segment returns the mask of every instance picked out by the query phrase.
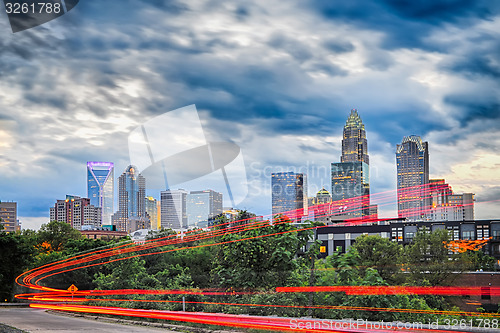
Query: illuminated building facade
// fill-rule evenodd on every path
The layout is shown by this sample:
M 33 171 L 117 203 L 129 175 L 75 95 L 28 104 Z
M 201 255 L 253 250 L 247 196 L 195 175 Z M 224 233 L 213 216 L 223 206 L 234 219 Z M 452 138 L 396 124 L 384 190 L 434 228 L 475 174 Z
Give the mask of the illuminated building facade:
M 444 179 L 429 179 L 429 186 L 430 211 L 427 218 L 432 221 L 470 221 L 474 220 L 474 194 L 470 193 L 454 194 L 450 185 L 446 183 Z
M 207 227 L 209 219 L 222 213 L 223 211 L 223 194 L 212 190 L 205 190 L 203 191 L 192 191 L 187 196 L 186 203 L 187 219 L 188 227 Z
M 96 207 L 91 204 L 91 200 L 88 198 L 82 198 L 78 196 L 66 195 L 66 200 L 58 200 L 54 206 L 50 208 L 50 221 L 55 221 L 68 223 L 75 229 L 80 230 L 101 228 L 102 224 L 102 212 L 100 207 Z
M 320 191 L 318 191 L 315 197 L 309 198 L 308 204 L 308 208 L 309 214 L 308 218 L 317 221 L 321 221 L 323 222 L 322 218 L 330 215 L 331 206 L 332 198 L 329 192 L 323 187 Z
M 111 216 L 114 210 L 114 164 L 110 162 L 87 162 L 87 197 L 91 200 L 91 204 L 96 207 L 100 207 L 102 212 L 102 218 L 103 224 L 111 224 Z
M 361 161 L 369 165 L 369 160 L 365 127 L 356 109 L 352 109 L 350 114 L 343 129 L 342 150 L 341 162 L 356 162 Z
M 403 138 L 402 143 L 397 145 L 396 155 L 397 169 L 397 185 L 398 207 L 398 217 L 414 221 L 425 220 L 430 208 L 429 191 L 429 158 L 428 143 L 422 141 L 421 137 L 413 135 Z
M 356 217 L 361 217 L 369 215 L 370 198 L 369 173 L 369 167 L 365 162 L 360 161 L 356 162 L 349 162 L 331 163 L 332 194 L 333 210 L 340 214 L 344 214 Z
M 150 226 L 147 227 L 155 230 L 159 228 L 157 226 L 158 214 L 158 209 L 157 200 L 150 196 L 145 198 L 145 209 L 150 221 Z
M 369 159 L 365 127 L 356 109 L 352 109 L 343 130 L 341 163 L 331 163 L 331 195 L 335 213 L 357 217 L 369 216 L 370 210 Z
M 135 166 L 130 165 L 118 179 L 118 211 L 112 216 L 112 223 L 117 226 L 117 231 L 127 231 L 128 219 L 136 219 L 147 218 L 145 205 L 146 191 L 145 192 L 146 184 L 146 179 L 140 174 Z
M 182 189 L 176 190 L 169 190 L 161 192 L 161 228 L 168 229 L 187 229 L 187 218 L 186 201 L 188 192 Z
M 20 230 L 19 224 L 17 220 L 17 202 L 4 202 L 0 201 L 0 224 L 4 227 L 3 231 L 8 233 L 13 232 Z
M 282 172 L 278 173 L 272 173 L 271 185 L 272 187 L 272 212 L 273 216 L 279 214 L 284 214 L 291 218 L 299 218 L 305 214 L 307 214 L 307 184 L 305 175 L 301 173 L 287 172 Z

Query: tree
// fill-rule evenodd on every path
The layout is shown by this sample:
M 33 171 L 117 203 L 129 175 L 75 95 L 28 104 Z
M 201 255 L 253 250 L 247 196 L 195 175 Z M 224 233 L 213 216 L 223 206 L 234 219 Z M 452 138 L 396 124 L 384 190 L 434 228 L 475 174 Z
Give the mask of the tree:
M 11 299 L 12 295 L 12 289 L 14 286 L 14 281 L 17 276 L 22 273 L 29 263 L 35 251 L 32 239 L 18 232 L 14 233 L 6 233 L 2 232 L 0 235 L 0 262 L 2 263 L 0 266 L 0 298 L 3 302 L 4 299 Z
M 63 250 L 65 244 L 68 240 L 73 239 L 78 239 L 83 237 L 80 232 L 72 228 L 70 224 L 64 222 L 52 221 L 47 224 L 43 224 L 40 229 L 38 233 L 38 244 L 44 244 L 44 242 L 50 245 L 50 250 L 57 251 Z
M 267 289 L 285 285 L 298 265 L 294 259 L 298 252 L 308 241 L 311 233 L 301 232 L 294 232 L 295 228 L 287 217 L 277 217 L 272 226 L 269 221 L 263 221 L 260 227 L 233 234 L 226 234 L 218 240 L 224 244 L 218 245 L 215 266 L 212 272 L 213 281 L 220 286 L 228 288 L 240 288 L 249 289 L 260 288 Z
M 449 240 L 449 232 L 446 230 L 436 230 L 432 233 L 425 231 L 419 231 L 413 240 L 413 242 L 404 248 L 404 253 L 400 261 L 408 275 L 405 274 L 411 284 L 418 285 L 430 285 L 434 286 L 443 285 L 449 285 L 457 275 L 455 272 L 461 272 L 467 269 L 467 261 L 465 256 L 459 254 L 451 253 L 445 245 Z
M 395 242 L 393 242 L 388 239 L 378 236 L 372 236 L 364 235 L 357 238 L 355 244 L 351 247 L 356 250 L 357 250 L 362 268 L 376 268 L 383 280 L 393 281 L 393 276 L 398 270 L 398 261 L 403 251 L 403 247 Z
M 495 271 L 495 266 L 496 258 L 486 255 L 482 250 L 471 251 L 469 250 L 463 254 L 464 260 L 469 264 L 468 269 L 472 270 Z

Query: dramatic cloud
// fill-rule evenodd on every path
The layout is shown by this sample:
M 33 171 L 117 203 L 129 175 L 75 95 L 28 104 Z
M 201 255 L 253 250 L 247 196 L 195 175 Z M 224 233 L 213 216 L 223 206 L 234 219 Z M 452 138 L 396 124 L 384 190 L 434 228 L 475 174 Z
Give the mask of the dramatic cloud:
M 432 177 L 444 177 L 458 191 L 475 192 L 478 203 L 498 200 L 499 180 L 487 177 L 498 172 L 500 143 L 496 135 L 500 127 L 500 80 L 500 5 L 493 1 L 479 0 L 397 1 L 393 0 L 336 2 L 314 1 L 308 4 L 294 0 L 273 4 L 260 0 L 239 4 L 215 0 L 157 1 L 126 0 L 121 2 L 83 1 L 69 13 L 47 24 L 12 35 L 5 13 L 0 16 L 0 199 L 19 201 L 19 215 L 38 222 L 37 217 L 48 216 L 48 207 L 66 194 L 86 195 L 85 163 L 89 160 L 113 161 L 116 165 L 115 176 L 119 175 L 128 164 L 127 136 L 133 128 L 164 112 L 196 103 L 208 140 L 232 141 L 241 147 L 248 171 L 250 194 L 240 207 L 264 214 L 270 211 L 270 172 L 288 168 L 306 170 L 309 175 L 309 196 L 330 183 L 329 164 L 339 161 L 342 128 L 351 108 L 357 108 L 366 126 L 371 164 L 371 193 L 395 190 L 395 146 L 405 135 L 416 134 L 429 141 Z M 490 203 L 477 206 L 476 217 L 499 216 L 498 206 Z M 395 209 L 391 207 L 381 207 L 381 216 L 392 216 Z

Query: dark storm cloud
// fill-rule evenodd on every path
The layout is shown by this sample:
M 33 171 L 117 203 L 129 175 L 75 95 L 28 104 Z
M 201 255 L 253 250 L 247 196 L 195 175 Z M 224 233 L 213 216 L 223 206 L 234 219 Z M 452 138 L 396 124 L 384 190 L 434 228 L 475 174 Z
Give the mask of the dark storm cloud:
M 345 53 L 354 51 L 355 49 L 354 45 L 350 42 L 342 40 L 336 39 L 328 39 L 323 42 L 323 46 L 328 50 L 334 53 Z
M 480 52 L 478 53 L 470 54 L 457 60 L 450 64 L 443 65 L 444 68 L 457 73 L 469 77 L 473 79 L 478 78 L 485 77 L 497 80 L 500 78 L 500 68 L 498 64 L 496 64 L 494 59 L 500 59 L 500 50 L 497 49 L 495 53 L 489 52 L 485 54 Z
M 167 81 L 181 83 L 185 88 L 186 96 L 179 96 L 180 99 L 193 100 L 201 109 L 209 109 L 214 117 L 226 120 L 240 121 L 257 116 L 276 117 L 284 116 L 290 108 L 279 104 L 284 101 L 289 101 L 292 105 L 294 98 L 284 93 L 288 89 L 294 89 L 301 76 L 293 70 L 293 64 L 282 63 L 278 64 L 258 64 L 248 63 L 243 65 L 238 61 L 232 62 L 226 61 L 222 62 L 215 57 L 206 56 L 204 61 L 190 58 L 176 59 L 174 63 L 167 64 L 160 69 Z M 231 98 L 227 101 L 218 99 L 214 92 L 226 92 Z M 204 94 L 203 90 L 213 93 Z
M 482 195 L 478 196 L 476 196 L 476 201 L 477 203 L 493 201 L 498 201 L 500 197 L 500 186 L 493 186 L 484 189 Z M 496 164 L 497 170 L 500 169 L 500 165 Z
M 389 69 L 395 62 L 395 61 L 390 55 L 386 53 L 382 54 L 381 52 L 372 52 L 368 61 L 366 61 L 364 65 L 369 68 L 374 70 L 381 71 L 385 71 Z
M 311 66 L 312 70 L 324 73 L 331 77 L 340 76 L 347 76 L 348 72 L 340 67 L 336 65 L 324 62 L 322 63 L 316 63 Z
M 24 101 L 46 107 L 53 115 L 19 126 L 23 145 L 46 156 L 36 160 L 37 166 L 47 171 L 47 181 L 14 179 L 7 188 L 19 194 L 35 182 L 34 193 L 44 193 L 43 205 L 23 205 L 22 214 L 35 216 L 48 213 L 48 207 L 67 193 L 85 195 L 85 160 L 109 160 L 125 164 L 114 171 L 118 176 L 127 162 L 127 129 L 106 121 L 122 115 L 139 123 L 170 110 L 195 103 L 202 112 L 202 120 L 214 137 L 244 142 L 245 135 L 262 138 L 263 147 L 247 147 L 265 152 L 252 156 L 266 165 L 301 164 L 301 156 L 288 156 L 266 144 L 283 136 L 304 135 L 321 141 L 323 136 L 340 136 L 351 106 L 359 109 L 367 129 L 367 135 L 378 138 L 369 142 L 369 149 L 393 162 L 394 154 L 385 155 L 389 143 L 395 146 L 405 135 L 416 134 L 425 137 L 429 132 L 447 129 L 447 125 L 436 110 L 427 90 L 410 78 L 418 69 L 411 69 L 414 49 L 439 51 L 445 58 L 439 70 L 472 79 L 478 86 L 491 84 L 481 80 L 497 80 L 500 72 L 494 65 L 496 36 L 492 33 L 454 42 L 432 35 L 447 25 L 463 27 L 490 18 L 499 12 L 495 2 L 465 0 L 413 1 L 402 0 L 333 2 L 315 0 L 309 8 L 288 8 L 298 23 L 313 12 L 318 24 L 302 25 L 302 30 L 287 26 L 289 18 L 253 3 L 229 5 L 220 1 L 188 5 L 180 1 L 128 0 L 117 2 L 83 1 L 70 13 L 53 22 L 50 29 L 41 27 L 14 36 L 2 34 L 0 40 L 0 75 L 19 88 Z M 499 101 L 491 98 L 480 103 L 458 92 L 447 96 L 445 102 L 462 122 L 473 120 L 497 120 Z M 45 142 L 45 150 L 40 150 L 35 133 L 40 124 L 54 125 L 45 137 L 61 134 L 63 141 Z M 311 156 L 330 148 L 291 141 L 290 147 Z M 94 132 L 72 137 L 75 122 L 81 122 L 86 130 Z M 70 179 L 55 190 L 43 192 L 55 179 Z M 407 47 L 406 64 L 390 51 Z M 336 38 L 337 31 L 324 29 L 325 25 L 334 29 L 337 22 L 342 23 L 346 33 Z M 207 16 L 228 19 L 207 28 Z M 75 115 L 103 120 L 102 124 L 73 119 Z M 127 83 L 139 88 L 137 93 L 127 92 Z M 380 178 L 378 188 L 390 189 Z M 472 50 L 476 42 L 482 45 L 480 51 Z M 329 144 L 333 152 L 340 143 Z M 272 28 L 264 22 L 271 22 L 280 28 Z M 255 138 L 249 138 L 248 145 L 255 144 Z M 80 179 L 74 180 L 77 168 Z M 447 56 L 453 51 L 453 62 Z M 246 25 L 235 28 L 232 23 Z M 47 87 L 44 95 L 39 87 Z M 101 145 L 90 140 L 102 140 Z M 62 37 L 55 32 L 63 30 Z
M 161 10 L 169 13 L 178 15 L 185 11 L 189 9 L 188 5 L 186 3 L 182 3 L 178 1 L 170 0 L 142 0 L 142 4 L 153 6 Z
M 312 58 L 312 54 L 310 49 L 299 41 L 286 36 L 281 33 L 273 35 L 268 43 L 273 49 L 281 49 L 285 51 L 293 57 L 299 62 L 303 62 Z
M 55 94 L 48 90 L 46 90 L 43 94 L 39 94 L 41 93 L 36 94 L 29 92 L 24 95 L 24 99 L 38 106 L 46 106 L 58 109 L 65 109 L 68 105 L 68 101 L 66 97 L 56 93 Z
M 440 45 L 429 43 L 424 40 L 431 32 L 447 23 L 454 24 L 473 24 L 479 20 L 486 20 L 499 13 L 500 2 L 485 0 L 424 0 L 420 1 L 402 0 L 382 0 L 369 2 L 356 0 L 343 2 L 316 0 L 312 2 L 311 9 L 319 11 L 325 18 L 367 29 L 385 33 L 383 44 L 386 49 L 405 48 L 440 49 Z
M 449 104 L 461 111 L 461 114 L 457 115 L 463 125 L 473 120 L 500 120 L 500 102 L 498 99 L 494 100 L 489 100 L 482 98 L 480 98 L 476 95 L 465 95 L 461 94 L 459 95 L 449 95 L 444 98 L 445 103 Z
M 250 17 L 250 12 L 248 8 L 242 5 L 239 5 L 235 11 L 234 13 L 239 21 L 243 21 Z
M 441 122 L 433 114 L 432 106 L 422 101 L 414 100 L 409 100 L 405 103 L 396 107 L 392 107 L 383 109 L 376 105 L 368 112 L 362 113 L 362 118 L 367 130 L 368 134 L 372 131 L 377 133 L 389 142 L 393 144 L 400 143 L 404 136 L 415 135 L 423 137 L 428 133 L 435 131 L 444 130 L 448 127 Z M 377 150 L 372 141 L 370 149 Z M 361 112 L 364 110 L 358 110 Z

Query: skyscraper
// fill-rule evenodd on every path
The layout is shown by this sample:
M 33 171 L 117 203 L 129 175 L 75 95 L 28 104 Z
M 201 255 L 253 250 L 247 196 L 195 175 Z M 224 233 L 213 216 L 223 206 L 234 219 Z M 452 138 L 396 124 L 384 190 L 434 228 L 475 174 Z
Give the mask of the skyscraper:
M 88 197 L 93 206 L 101 208 L 103 224 L 110 224 L 112 215 L 114 210 L 114 164 L 110 162 L 87 162 L 87 183 Z
M 341 163 L 331 163 L 332 201 L 338 207 L 339 213 L 345 214 L 357 217 L 368 216 L 370 203 L 369 166 L 369 160 L 365 127 L 356 109 L 352 109 L 343 130 Z
M 397 169 L 398 217 L 413 220 L 424 220 L 430 208 L 429 179 L 429 159 L 428 142 L 423 142 L 420 136 L 412 135 L 403 138 L 402 143 L 397 145 L 396 157 Z
M 338 208 L 338 212 L 356 217 L 369 216 L 370 197 L 369 180 L 369 167 L 365 162 L 359 161 L 357 162 L 349 162 L 331 163 L 332 190 L 332 201 Z
M 223 212 L 223 194 L 212 190 L 205 190 L 203 191 L 191 191 L 187 196 L 186 203 L 187 219 L 188 227 L 207 227 L 209 219 Z
M 188 192 L 182 189 L 177 190 L 169 190 L 161 192 L 161 227 L 168 229 L 184 229 L 188 228 L 187 221 L 186 200 Z
M 281 172 L 279 173 L 272 173 L 272 178 L 271 182 L 272 188 L 272 212 L 273 216 L 277 214 L 284 214 L 293 219 L 300 219 L 300 217 L 307 213 L 307 193 L 306 178 L 304 174 L 291 172 Z
M 361 161 L 369 165 L 369 158 L 368 154 L 366 134 L 364 125 L 356 109 L 352 109 L 350 114 L 343 129 L 342 150 L 341 162 L 357 162 Z
M 145 207 L 145 202 L 146 194 L 145 190 L 146 186 L 146 179 L 140 174 L 135 166 L 130 165 L 118 179 L 118 211 L 114 214 L 112 219 L 118 230 L 121 231 L 127 231 L 127 224 L 129 219 L 143 219 L 147 218 Z

